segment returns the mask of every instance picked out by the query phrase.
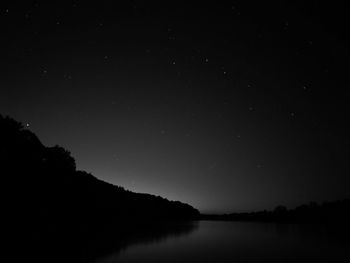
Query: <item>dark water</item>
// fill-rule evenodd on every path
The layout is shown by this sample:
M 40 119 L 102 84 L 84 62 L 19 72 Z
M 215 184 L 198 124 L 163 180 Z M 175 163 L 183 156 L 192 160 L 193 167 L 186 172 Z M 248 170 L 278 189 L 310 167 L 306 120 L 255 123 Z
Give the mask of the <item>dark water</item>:
M 200 221 L 197 227 L 192 227 L 191 231 L 179 232 L 175 235 L 166 235 L 162 238 L 145 240 L 131 244 L 117 252 L 106 255 L 95 262 L 101 263 L 124 262 L 206 262 L 350 262 L 350 254 L 349 237 L 341 227 L 327 227 L 319 225 L 307 225 L 285 224 L 238 222 L 206 221 Z

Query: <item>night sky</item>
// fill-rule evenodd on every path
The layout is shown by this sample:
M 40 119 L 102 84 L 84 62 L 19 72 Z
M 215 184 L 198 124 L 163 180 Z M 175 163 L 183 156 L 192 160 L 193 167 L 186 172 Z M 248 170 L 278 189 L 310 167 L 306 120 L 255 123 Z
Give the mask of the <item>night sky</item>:
M 349 73 L 349 10 L 341 2 L 315 1 L 161 1 L 2 1 L 0 5 L 1 52 L 0 113 L 22 122 L 48 146 L 60 145 L 68 149 L 76 160 L 78 169 L 89 172 L 101 179 L 137 192 L 145 192 L 189 203 L 203 212 L 227 212 L 271 209 L 280 204 L 291 207 L 312 201 L 328 201 L 349 197 L 350 182 Z

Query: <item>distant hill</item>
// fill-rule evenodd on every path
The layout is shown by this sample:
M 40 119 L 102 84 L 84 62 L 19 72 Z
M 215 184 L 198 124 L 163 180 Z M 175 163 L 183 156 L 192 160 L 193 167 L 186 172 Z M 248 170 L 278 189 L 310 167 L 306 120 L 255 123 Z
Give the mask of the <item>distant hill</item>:
M 196 219 L 199 215 L 199 211 L 187 204 L 176 201 L 170 201 L 164 198 L 148 194 L 135 193 L 100 180 L 86 172 L 76 170 L 75 160 L 71 157 L 70 152 L 59 146 L 47 147 L 42 144 L 35 134 L 27 129 L 20 123 L 8 117 L 0 116 L 0 145 L 1 175 L 2 185 L 6 190 L 5 210 L 9 219 L 24 228 L 28 227 L 38 229 L 44 228 L 48 231 L 59 231 L 63 229 L 92 228 L 119 222 L 138 222 L 146 220 L 171 219 Z
M 344 199 L 331 202 L 325 202 L 321 204 L 314 202 L 298 206 L 294 209 L 288 209 L 284 206 L 277 206 L 274 210 L 270 211 L 265 210 L 261 211 L 240 213 L 201 215 L 201 219 L 208 220 L 216 220 L 239 221 L 249 221 L 272 222 L 301 223 L 328 223 L 335 224 L 333 223 L 348 224 L 350 221 L 350 199 Z

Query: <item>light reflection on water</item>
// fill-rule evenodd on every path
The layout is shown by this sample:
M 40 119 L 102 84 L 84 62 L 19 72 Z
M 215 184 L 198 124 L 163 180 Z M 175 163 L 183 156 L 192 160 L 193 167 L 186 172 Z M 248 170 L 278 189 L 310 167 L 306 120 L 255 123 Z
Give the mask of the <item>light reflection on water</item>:
M 318 225 L 277 224 L 271 223 L 237 222 L 205 221 L 200 221 L 198 228 L 195 227 L 181 235 L 181 231 L 176 235 L 167 235 L 166 238 L 160 239 L 156 242 L 138 242 L 130 245 L 123 250 L 117 253 L 108 255 L 96 261 L 97 263 L 131 262 L 245 262 L 350 262 L 350 256 L 349 237 L 338 228 L 337 230 Z

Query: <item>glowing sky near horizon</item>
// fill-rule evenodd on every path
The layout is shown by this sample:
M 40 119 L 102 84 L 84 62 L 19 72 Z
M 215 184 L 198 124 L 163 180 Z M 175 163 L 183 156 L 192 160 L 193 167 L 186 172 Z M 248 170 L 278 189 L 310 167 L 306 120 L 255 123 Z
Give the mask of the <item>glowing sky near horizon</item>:
M 68 149 L 76 159 L 78 168 L 91 173 L 101 179 L 137 192 L 146 192 L 189 203 L 204 212 L 225 212 L 270 209 L 280 204 L 292 206 L 307 202 L 339 199 L 347 197 L 350 183 L 348 163 L 350 150 L 347 70 L 349 58 L 349 37 L 345 35 L 347 18 L 342 7 L 312 3 L 279 1 L 249 4 L 243 1 L 225 1 L 196 4 L 189 2 L 148 3 L 144 1 L 83 3 L 78 1 L 29 1 L 25 3 L 13 1 L 9 4 L 1 4 L 0 15 L 5 48 L 1 50 L 1 65 L 0 112 L 26 124 L 48 146 L 58 144 Z

